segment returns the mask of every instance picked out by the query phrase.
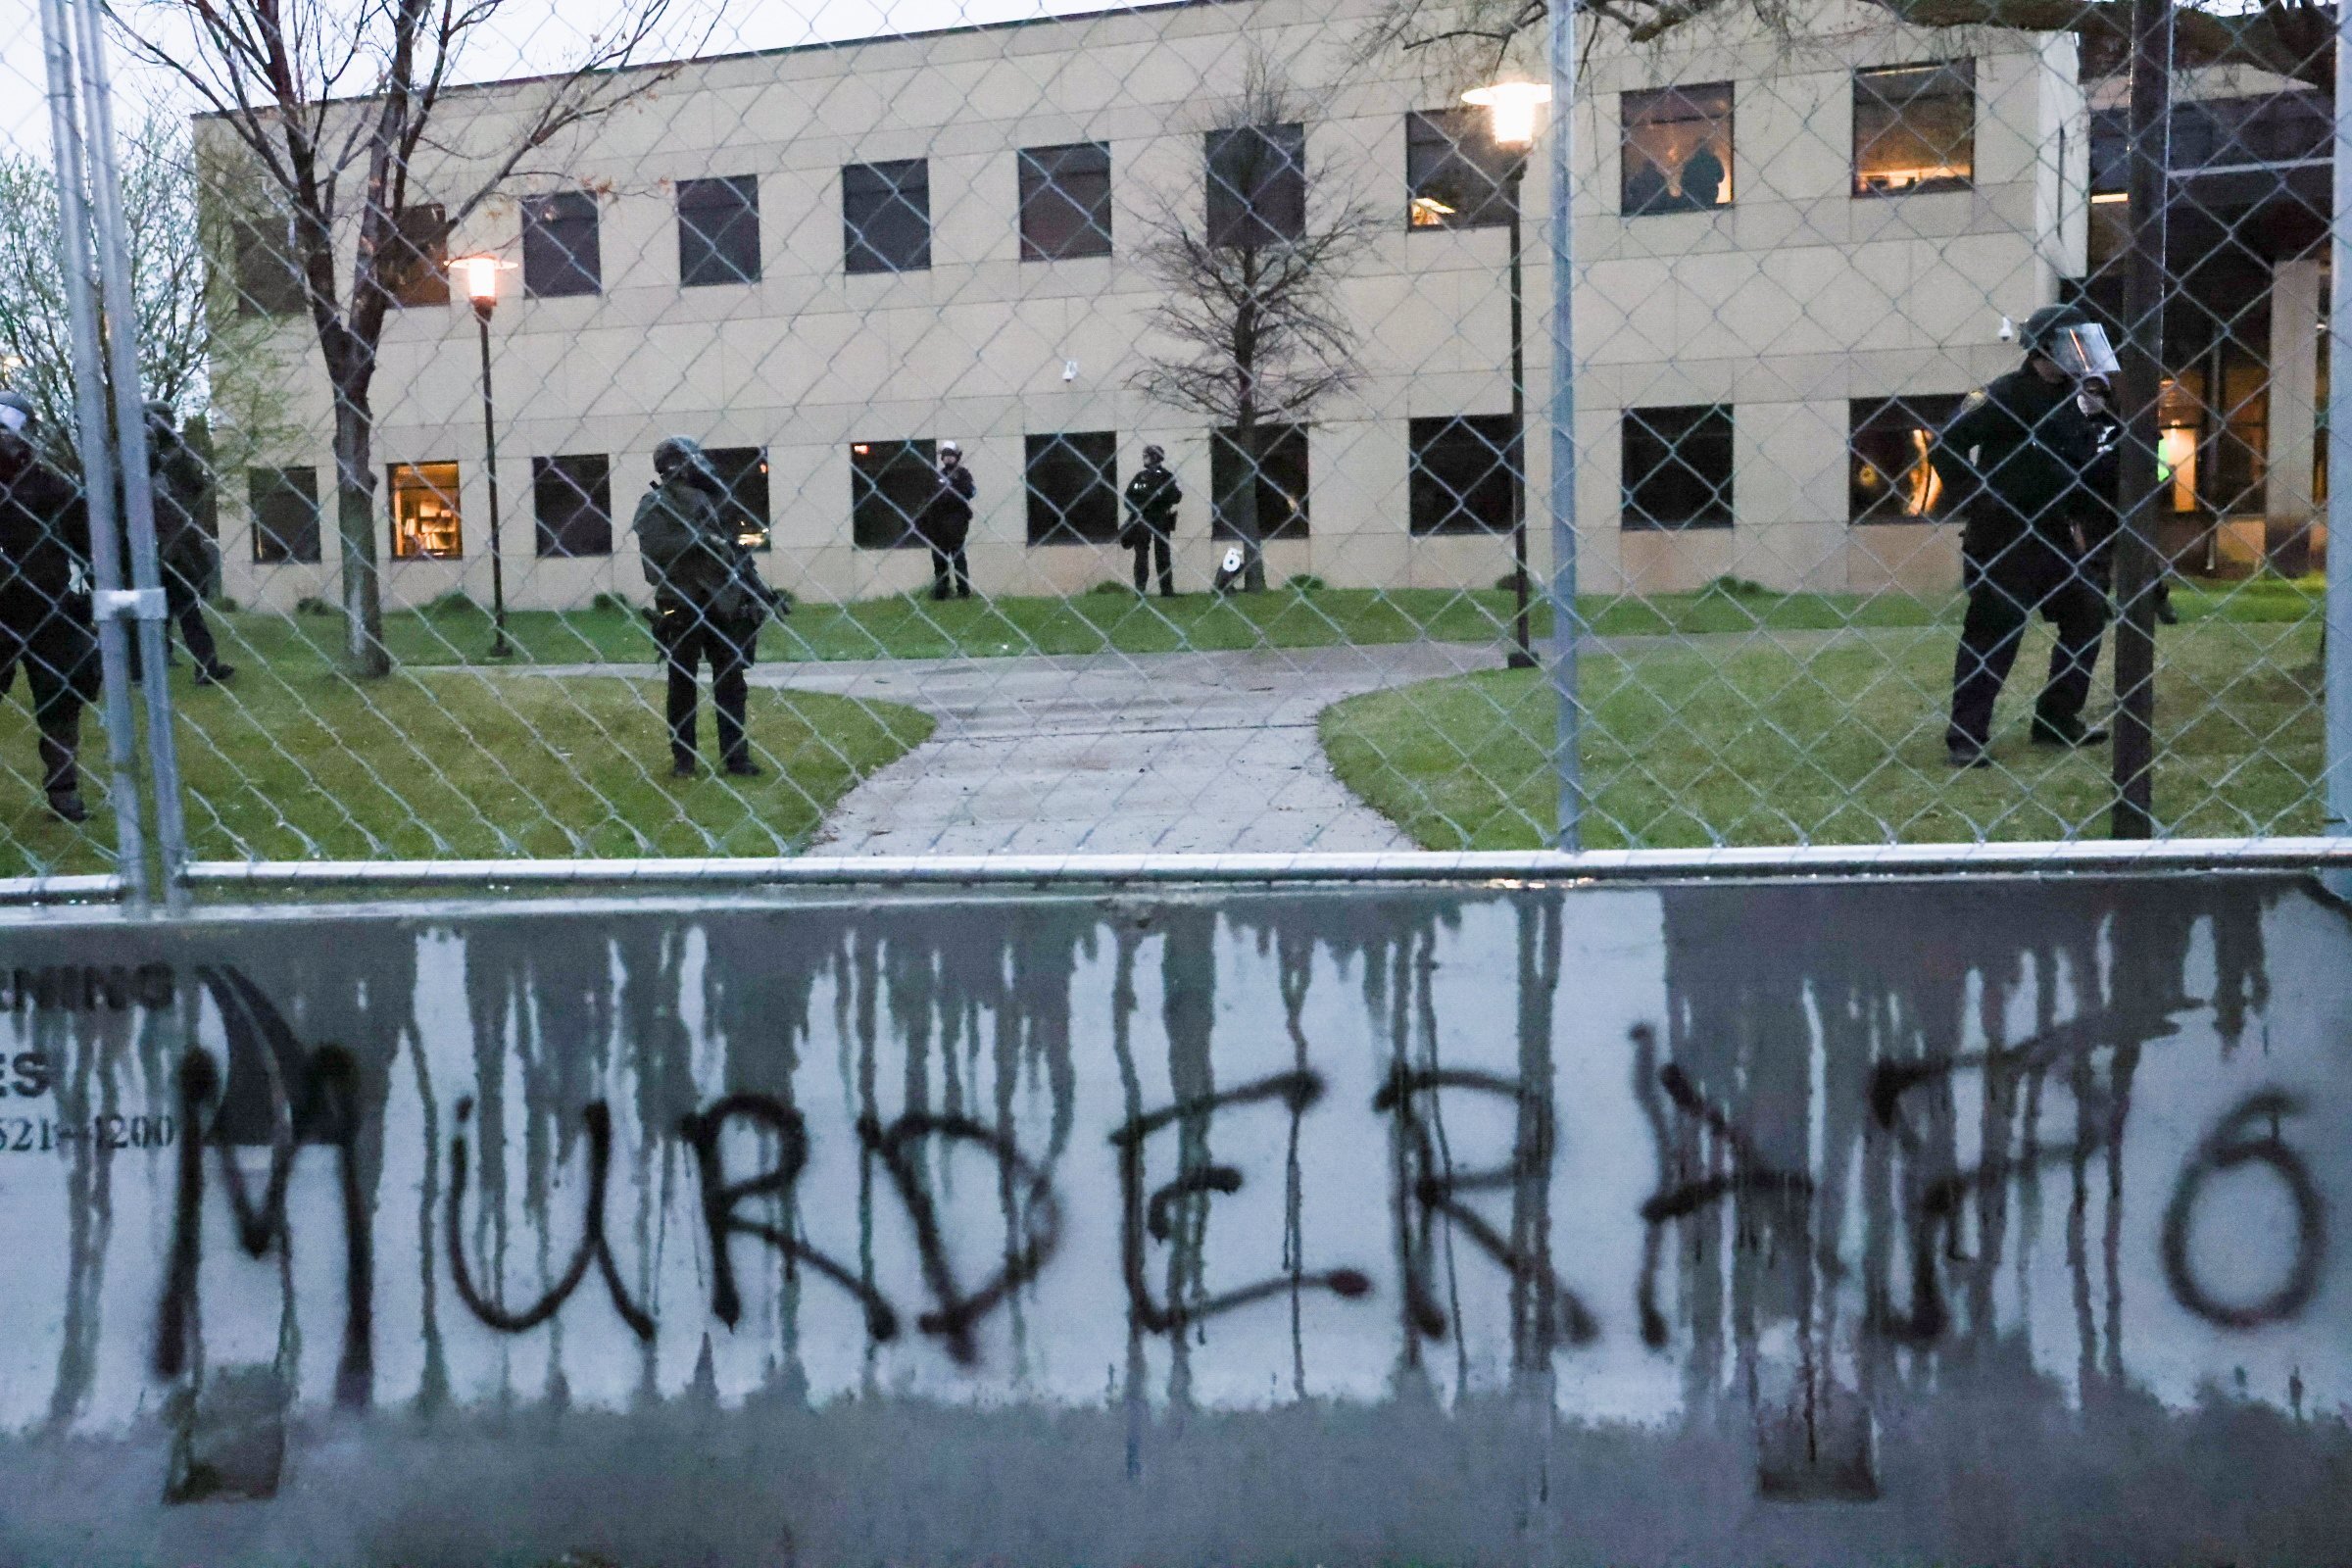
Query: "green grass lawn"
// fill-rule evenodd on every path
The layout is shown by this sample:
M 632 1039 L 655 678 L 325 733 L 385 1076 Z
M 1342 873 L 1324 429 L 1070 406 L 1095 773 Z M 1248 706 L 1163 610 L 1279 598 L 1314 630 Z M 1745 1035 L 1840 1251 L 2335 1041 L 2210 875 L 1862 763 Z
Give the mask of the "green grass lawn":
M 346 858 L 777 855 L 800 851 L 835 801 L 859 779 L 929 736 L 934 720 L 906 707 L 805 693 L 753 690 L 749 711 L 753 748 L 767 776 L 740 781 L 707 770 L 691 782 L 670 778 L 660 684 L 610 679 L 521 678 L 457 669 L 402 669 L 377 684 L 352 684 L 308 649 L 293 645 L 267 662 L 237 650 L 238 677 L 229 688 L 195 688 L 177 671 L 174 698 L 191 846 L 198 858 Z M 104 805 L 105 737 L 94 710 L 85 723 L 86 799 L 96 814 L 78 830 L 49 815 L 36 786 L 33 734 L 21 690 L 0 707 L 0 863 L 6 874 L 107 869 L 116 839 Z M 700 717 L 706 761 L 715 760 L 708 701 Z
M 1589 847 L 2025 840 L 2106 835 L 2109 750 L 2065 753 L 2031 746 L 2024 730 L 2050 646 L 2046 627 L 2031 634 L 1999 711 L 1992 769 L 1955 773 L 1943 764 L 1942 731 L 1954 647 L 1949 629 L 1924 626 L 1792 640 L 1785 647 L 1726 639 L 1713 646 L 1590 652 L 1583 662 Z M 2157 812 L 2167 831 L 2189 834 L 2317 833 L 2322 737 L 2316 623 L 2233 616 L 2225 609 L 2163 631 L 2159 638 Z M 1556 722 L 1553 693 L 1541 671 L 1497 671 L 1418 684 L 1336 704 L 1320 720 L 1326 751 L 1340 777 L 1426 848 L 1496 850 L 1540 847 L 1553 829 L 1556 789 L 1546 751 Z M 2091 716 L 2110 704 L 2103 681 Z
M 1007 597 L 938 604 L 919 594 L 800 606 L 788 619 L 769 623 L 761 635 L 760 656 L 769 661 L 964 658 L 1324 646 L 1410 641 L 1498 642 L 1510 636 L 1513 596 L 1497 589 L 1285 590 L 1254 596 L 1183 595 L 1172 601 L 1103 591 L 1069 597 Z M 1589 630 L 1598 636 L 1627 636 L 1957 624 L 1958 597 L 1767 592 L 1730 581 L 1695 593 L 1642 597 L 1591 595 L 1579 602 Z M 611 605 L 569 612 L 515 612 L 509 616 L 510 636 L 524 662 L 652 662 L 659 655 L 638 612 Z M 491 638 L 487 613 L 462 599 L 423 611 L 387 614 L 384 640 L 403 664 L 445 665 L 485 662 Z M 2175 598 L 2184 619 L 2299 620 L 2311 612 L 2322 590 L 2318 580 L 2258 579 L 2244 583 L 2178 587 Z M 334 615 L 244 612 L 222 616 L 228 644 L 252 659 L 328 658 L 340 643 L 341 621 Z M 1533 637 L 1550 636 L 1550 614 L 1539 605 L 1531 616 Z

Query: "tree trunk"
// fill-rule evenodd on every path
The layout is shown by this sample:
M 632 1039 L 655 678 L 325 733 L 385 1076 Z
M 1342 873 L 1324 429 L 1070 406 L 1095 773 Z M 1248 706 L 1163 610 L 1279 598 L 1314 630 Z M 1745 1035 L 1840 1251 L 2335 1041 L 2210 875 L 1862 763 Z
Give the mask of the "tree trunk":
M 337 391 L 335 432 L 337 532 L 341 557 L 341 600 L 346 623 L 345 671 L 354 678 L 372 679 L 388 674 L 391 663 L 382 636 L 379 566 L 373 518 L 372 417 L 364 393 Z
M 1224 515 L 1242 545 L 1244 560 L 1242 586 L 1244 592 L 1262 593 L 1266 587 L 1261 521 L 1258 505 L 1258 480 L 1261 472 L 1263 433 L 1251 408 L 1246 405 L 1240 410 L 1234 433 L 1239 479 L 1225 499 Z

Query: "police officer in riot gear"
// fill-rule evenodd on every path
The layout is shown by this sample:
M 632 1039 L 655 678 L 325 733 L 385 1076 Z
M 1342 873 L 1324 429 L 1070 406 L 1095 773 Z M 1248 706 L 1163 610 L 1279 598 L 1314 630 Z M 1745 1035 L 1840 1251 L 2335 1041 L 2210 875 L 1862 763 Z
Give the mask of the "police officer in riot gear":
M 2113 525 L 2113 425 L 2103 402 L 2118 368 L 2103 329 L 2071 308 L 2053 306 L 2033 313 L 2021 332 L 2026 364 L 1972 394 L 1932 450 L 1931 460 L 1944 487 L 1964 508 L 1963 562 L 1968 604 L 1954 669 L 1947 754 L 1953 766 L 1986 766 L 1991 716 L 2032 614 L 2038 612 L 2058 630 L 2046 681 L 2036 705 L 2032 734 L 2034 743 L 2075 748 L 2103 742 L 2106 734 L 2082 721 L 2107 613 L 2107 599 L 2089 561 L 2090 550 Z
M 693 777 L 697 760 L 697 672 L 701 662 L 710 663 L 720 756 L 726 774 L 753 778 L 764 771 L 751 760 L 746 732 L 747 676 L 760 627 L 778 599 L 759 577 L 744 536 L 745 520 L 695 439 L 675 435 L 661 442 L 653 455 L 657 480 L 637 505 L 634 521 L 646 576 L 654 594 L 654 630 L 666 659 L 668 723 L 674 777 Z
M 188 445 L 174 423 L 172 407 L 169 402 L 153 401 L 145 405 L 156 546 L 170 619 L 176 622 L 194 665 L 197 684 L 224 683 L 234 675 L 234 667 L 221 661 L 203 610 L 203 598 L 218 566 L 217 547 L 203 525 L 204 507 L 212 486 L 211 471 L 201 456 Z
M 1163 448 L 1150 444 L 1143 449 L 1143 466 L 1127 486 L 1123 497 L 1129 518 L 1122 530 L 1120 542 L 1133 552 L 1133 582 L 1138 595 L 1149 591 L 1151 560 L 1155 556 L 1159 589 L 1163 598 L 1175 598 L 1172 580 L 1171 541 L 1183 493 L 1173 473 L 1166 467 Z
M 21 668 L 25 675 L 39 739 L 43 784 L 50 808 L 67 821 L 81 822 L 89 816 L 78 790 L 77 754 L 82 708 L 99 693 L 100 667 L 85 587 L 89 547 L 88 514 L 80 487 L 38 459 L 34 441 L 37 415 L 21 394 L 0 389 L 0 682 Z

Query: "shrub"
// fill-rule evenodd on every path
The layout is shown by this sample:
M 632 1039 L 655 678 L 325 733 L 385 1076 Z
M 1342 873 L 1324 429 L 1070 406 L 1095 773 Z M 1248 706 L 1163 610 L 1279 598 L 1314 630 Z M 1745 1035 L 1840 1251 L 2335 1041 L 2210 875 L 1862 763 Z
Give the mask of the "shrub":
M 1286 579 L 1284 586 L 1288 590 L 1302 594 L 1326 590 L 1329 585 L 1322 577 L 1311 573 L 1297 573 Z
M 1129 583 L 1115 578 L 1099 581 L 1086 591 L 1091 595 L 1132 595 L 1135 591 Z
M 1707 593 L 1736 598 L 1780 597 L 1779 592 L 1752 580 L 1727 574 L 1710 579 L 1705 589 Z
M 296 601 L 295 613 L 304 615 L 332 616 L 340 614 L 339 607 L 318 596 L 303 596 Z
M 635 608 L 625 595 L 611 590 L 594 594 L 590 607 L 592 611 L 625 614 L 633 614 Z

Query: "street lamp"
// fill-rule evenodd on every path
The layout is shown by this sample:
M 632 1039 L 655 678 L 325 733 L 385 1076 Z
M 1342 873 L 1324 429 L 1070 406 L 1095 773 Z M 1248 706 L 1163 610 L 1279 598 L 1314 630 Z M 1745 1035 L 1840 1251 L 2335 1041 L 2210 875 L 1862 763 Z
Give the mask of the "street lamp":
M 494 638 L 489 654 L 494 658 L 510 657 L 514 651 L 507 638 L 501 544 L 501 520 L 492 381 L 488 327 L 497 299 L 498 273 L 514 266 L 490 255 L 473 255 L 453 260 L 448 266 L 460 278 L 472 307 L 479 332 L 486 474 L 488 483 L 490 559 L 492 567 Z
M 1522 80 L 1505 80 L 1464 92 L 1463 103 L 1489 110 L 1492 138 L 1497 146 L 1511 150 L 1515 156 L 1504 177 L 1507 189 L 1510 324 L 1510 379 L 1512 439 L 1511 493 L 1515 612 L 1512 651 L 1507 660 L 1508 668 L 1533 668 L 1538 664 L 1531 648 L 1529 620 L 1529 586 L 1525 488 L 1525 380 L 1523 335 L 1523 290 L 1520 187 L 1537 130 L 1537 110 L 1552 98 L 1549 85 Z

